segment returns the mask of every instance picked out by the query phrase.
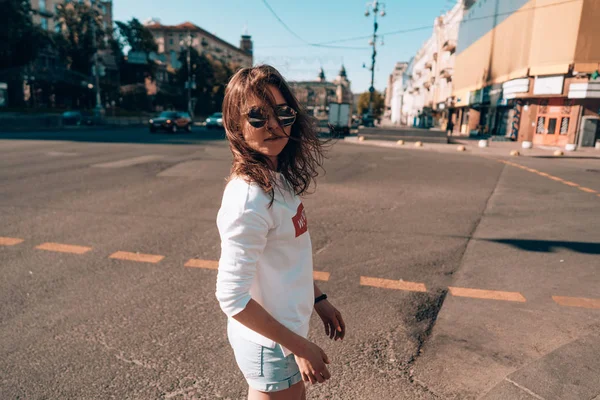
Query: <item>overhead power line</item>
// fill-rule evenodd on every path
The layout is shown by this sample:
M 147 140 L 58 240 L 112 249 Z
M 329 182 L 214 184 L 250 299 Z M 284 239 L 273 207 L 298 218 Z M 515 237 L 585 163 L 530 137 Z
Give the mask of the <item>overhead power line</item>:
M 315 43 L 311 43 L 306 40 L 300 36 L 289 27 L 277 14 L 269 4 L 267 0 L 263 0 L 264 4 L 273 15 L 286 30 L 295 37 L 301 41 L 307 46 L 318 47 L 330 48 L 351 49 L 366 49 L 369 47 L 336 46 L 331 46 L 323 44 Z M 289 46 L 276 46 L 279 47 L 291 47 Z M 275 48 L 273 47 L 262 47 L 265 48 Z
M 456 24 L 462 24 L 474 21 L 493 18 L 500 16 L 511 15 L 517 13 L 532 11 L 538 9 L 548 8 L 575 2 L 580 2 L 583 0 L 566 0 L 561 2 L 520 9 L 478 17 L 463 19 L 460 21 L 442 24 L 444 26 L 448 26 Z M 369 47 L 359 47 L 329 46 L 333 44 L 359 40 L 370 39 L 373 35 L 362 35 L 364 36 L 359 36 L 323 42 L 308 44 L 307 45 L 318 47 L 334 47 L 350 49 L 366 49 Z M 406 29 L 384 32 L 380 34 L 383 36 L 389 36 L 403 34 L 432 29 L 432 24 Z M 266 46 L 258 48 L 280 48 L 289 47 L 291 46 Z

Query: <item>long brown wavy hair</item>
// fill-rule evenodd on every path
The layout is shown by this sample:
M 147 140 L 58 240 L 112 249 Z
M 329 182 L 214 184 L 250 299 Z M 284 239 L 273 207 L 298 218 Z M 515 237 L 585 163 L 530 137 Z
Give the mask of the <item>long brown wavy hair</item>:
M 223 123 L 233 156 L 231 176 L 239 176 L 258 185 L 267 193 L 271 194 L 271 205 L 274 198 L 274 188 L 279 186 L 269 166 L 268 157 L 250 147 L 243 138 L 243 125 L 249 102 L 256 98 L 263 100 L 265 104 L 274 107 L 275 103 L 268 86 L 273 85 L 279 89 L 289 107 L 293 108 L 297 114 L 288 142 L 278 157 L 278 171 L 285 177 L 288 184 L 297 196 L 307 193 L 322 167 L 324 155 L 324 143 L 319 139 L 315 119 L 309 116 L 299 104 L 286 81 L 274 67 L 267 65 L 261 65 L 256 67 L 240 69 L 230 80 L 226 89 L 223 104 Z

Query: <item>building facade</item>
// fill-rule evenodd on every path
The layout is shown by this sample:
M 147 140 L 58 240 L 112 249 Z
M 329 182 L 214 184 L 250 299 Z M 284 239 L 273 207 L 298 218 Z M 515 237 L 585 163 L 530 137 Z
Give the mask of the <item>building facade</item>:
M 405 83 L 404 84 L 405 73 L 408 67 L 408 63 L 404 62 L 397 62 L 393 71 L 389 77 L 385 95 L 385 107 L 384 118 L 389 119 L 394 125 L 400 125 L 403 102 L 403 94 Z
M 50 32 L 61 32 L 61 25 L 55 19 L 58 12 L 57 10 L 59 5 L 66 5 L 70 3 L 74 3 L 74 0 L 30 0 L 31 7 L 33 12 L 32 21 L 39 25 L 44 29 Z M 95 1 L 87 0 L 77 0 L 78 2 L 87 4 L 97 8 L 102 18 L 103 27 L 105 31 L 109 31 L 112 29 L 113 21 L 113 9 L 111 0 L 99 0 Z
M 459 25 L 463 15 L 464 1 L 459 0 L 452 9 L 434 20 L 432 35 L 428 38 L 409 63 L 404 63 L 402 78 L 401 92 L 395 96 L 402 101 L 395 102 L 401 104 L 399 117 L 392 118 L 394 123 L 423 128 L 437 127 L 442 129 L 446 129 L 451 116 L 452 98 L 452 78 L 454 70 L 456 43 L 458 39 Z M 392 95 L 393 91 L 390 85 L 388 92 Z M 391 78 L 390 83 L 397 80 Z
M 600 107 L 600 81 L 598 71 L 600 67 L 600 3 L 596 0 L 563 1 L 559 0 L 479 0 L 465 10 L 465 15 L 460 25 L 453 80 L 453 93 L 456 110 L 454 131 L 463 134 L 489 134 L 546 146 L 587 145 L 600 138 L 597 130 Z
M 315 81 L 293 81 L 289 82 L 290 86 L 301 106 L 314 116 L 323 119 L 327 117 L 328 104 L 333 102 L 340 103 L 347 103 L 353 105 L 354 101 L 354 97 L 351 90 L 351 83 L 348 79 L 345 67 L 342 65 L 338 75 L 333 81 L 327 81 L 323 69 L 321 68 Z
M 166 64 L 176 70 L 180 68 L 178 58 L 181 51 L 186 49 L 188 41 L 195 50 L 200 54 L 209 54 L 214 58 L 220 60 L 224 63 L 232 66 L 249 67 L 253 66 L 253 43 L 250 35 L 245 34 L 241 36 L 239 48 L 197 26 L 190 22 L 185 22 L 178 25 L 162 25 L 158 20 L 154 19 L 145 23 L 145 26 L 151 31 L 158 46 L 158 56 L 165 58 Z

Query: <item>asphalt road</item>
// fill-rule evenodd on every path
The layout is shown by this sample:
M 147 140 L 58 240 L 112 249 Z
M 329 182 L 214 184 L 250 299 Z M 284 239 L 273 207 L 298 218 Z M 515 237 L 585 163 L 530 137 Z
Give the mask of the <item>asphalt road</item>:
M 184 266 L 192 259 L 211 261 L 219 259 L 220 246 L 215 220 L 230 163 L 229 150 L 220 133 L 199 128 L 190 134 L 150 134 L 146 129 L 80 130 L 0 134 L 0 361 L 0 399 L 190 399 L 245 398 L 247 387 L 237 369 L 226 337 L 224 317 L 214 297 L 216 270 Z M 488 238 L 509 240 L 512 233 L 507 219 L 528 212 L 527 223 L 541 227 L 538 233 L 558 243 L 571 236 L 586 236 L 577 240 L 588 252 L 571 249 L 574 259 L 597 254 L 600 237 L 597 208 L 600 197 L 491 159 L 478 156 L 356 146 L 339 142 L 332 147 L 316 192 L 304 199 L 315 256 L 315 270 L 323 273 L 319 285 L 343 314 L 349 331 L 343 343 L 329 343 L 315 313 L 310 336 L 332 359 L 330 382 L 309 388 L 309 399 L 434 399 L 462 393 L 481 393 L 492 385 L 456 389 L 450 381 L 441 387 L 428 364 L 418 364 L 430 337 L 437 338 L 435 320 L 451 296 L 448 291 L 467 265 L 470 287 L 492 289 L 495 277 L 492 269 L 476 280 L 470 266 L 490 260 L 485 251 L 468 253 L 474 245 L 473 236 L 484 222 Z M 527 160 L 528 167 L 572 180 L 600 194 L 600 167 L 597 161 L 537 159 Z M 594 297 L 598 257 L 584 261 L 592 266 L 577 273 L 586 282 L 571 282 L 570 294 Z M 587 333 L 600 317 L 600 310 L 586 310 L 587 314 L 568 314 L 573 327 Z M 501 259 L 505 251 L 513 257 L 532 256 L 526 245 L 497 242 L 494 257 Z M 554 232 L 546 214 L 536 217 L 535 208 L 565 210 L 569 221 Z M 544 284 L 554 288 L 568 273 L 554 275 L 554 271 L 542 271 Z M 467 299 L 451 309 L 458 314 L 470 307 L 494 300 Z M 489 219 L 491 208 L 508 207 L 505 218 Z M 527 287 L 509 288 L 509 281 L 502 289 L 526 294 Z M 554 313 L 548 325 L 565 317 L 562 313 Z M 486 354 L 500 351 L 487 342 Z M 578 212 L 579 201 L 586 205 L 586 212 Z M 493 238 L 495 224 L 503 235 Z

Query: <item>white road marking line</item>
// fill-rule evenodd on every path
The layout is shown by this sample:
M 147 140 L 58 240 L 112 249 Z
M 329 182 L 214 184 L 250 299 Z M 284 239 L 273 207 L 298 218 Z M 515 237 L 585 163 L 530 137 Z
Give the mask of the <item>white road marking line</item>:
M 90 167 L 103 168 L 120 168 L 138 165 L 150 162 L 164 158 L 164 156 L 160 155 L 148 155 L 144 156 L 136 157 L 105 163 L 94 164 Z

